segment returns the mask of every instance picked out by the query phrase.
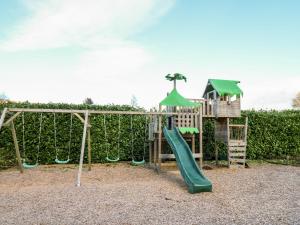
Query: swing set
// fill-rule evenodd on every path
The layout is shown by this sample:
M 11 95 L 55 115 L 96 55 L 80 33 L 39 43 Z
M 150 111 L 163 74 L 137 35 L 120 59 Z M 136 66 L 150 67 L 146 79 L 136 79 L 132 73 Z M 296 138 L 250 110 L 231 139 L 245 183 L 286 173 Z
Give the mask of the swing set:
M 147 134 L 148 120 L 146 115 L 145 117 L 145 129 L 143 142 L 143 152 L 142 159 L 139 161 L 135 159 L 134 148 L 134 138 L 135 140 L 133 125 L 133 117 L 131 114 L 130 119 L 130 124 L 131 142 L 130 140 L 131 146 L 131 151 L 132 165 L 141 165 L 145 164 L 145 156 L 147 144 Z M 117 145 L 117 156 L 116 158 L 112 158 L 108 155 L 110 155 L 109 146 L 107 135 L 107 127 L 106 116 L 104 113 L 103 117 L 104 137 L 106 153 L 106 161 L 111 162 L 118 162 L 120 159 L 120 148 L 121 128 L 121 114 L 118 115 L 118 126 Z
M 90 110 L 78 110 L 56 109 L 41 109 L 19 108 L 5 108 L 2 112 L 0 119 L 0 131 L 2 126 L 10 126 L 11 130 L 19 168 L 21 173 L 23 173 L 24 169 L 29 169 L 37 167 L 39 164 L 39 158 L 41 149 L 43 128 L 43 115 L 49 113 L 53 113 L 53 122 L 54 134 L 53 147 L 55 150 L 55 157 L 54 162 L 60 164 L 68 164 L 71 160 L 70 156 L 72 151 L 72 141 L 74 130 L 73 126 L 74 120 L 74 116 L 80 120 L 83 125 L 83 129 L 80 153 L 79 165 L 76 185 L 80 187 L 81 181 L 81 176 L 83 164 L 85 147 L 87 140 L 88 160 L 88 170 L 91 170 L 91 134 L 90 115 L 103 115 L 104 140 L 106 155 L 106 161 L 113 163 L 121 160 L 120 151 L 121 153 L 121 147 L 122 121 L 125 116 L 130 116 L 130 149 L 131 151 L 132 165 L 144 165 L 146 162 L 145 158 L 148 138 L 149 139 L 151 135 L 149 132 L 149 138 L 147 136 L 147 132 L 151 130 L 150 122 L 153 121 L 154 117 L 158 116 L 160 123 L 163 115 L 179 115 L 179 113 L 173 112 L 152 112 L 130 111 L 112 111 Z M 30 161 L 26 152 L 27 148 L 26 141 L 26 127 L 25 113 L 39 113 L 39 128 L 37 136 L 37 143 L 35 160 Z M 62 153 L 63 149 L 58 147 L 63 143 L 59 143 L 58 138 L 58 131 L 57 114 L 70 114 L 69 136 L 67 157 L 64 160 L 59 157 Z M 118 115 L 118 123 L 117 144 L 117 153 L 116 157 L 112 157 L 112 151 L 109 147 L 108 132 L 107 115 Z M 141 158 L 136 157 L 135 142 L 139 138 L 135 132 L 134 125 L 134 115 L 144 116 L 145 120 L 144 122 L 143 153 Z M 15 119 L 22 113 L 22 146 L 23 154 L 21 158 L 16 129 L 14 125 Z M 156 160 L 159 156 L 159 153 L 153 156 L 150 149 L 152 148 L 149 144 L 150 162 L 152 157 Z M 9 115 L 8 119 L 4 118 Z
M 27 158 L 26 155 L 25 126 L 25 116 L 23 111 L 22 113 L 22 139 L 23 155 L 22 164 L 25 169 L 31 169 L 37 167 L 39 163 L 39 158 L 41 142 L 42 129 L 43 121 L 43 113 L 40 113 L 38 138 L 37 151 L 36 158 L 34 163 L 29 163 Z M 60 160 L 58 157 L 59 152 L 59 148 L 57 146 L 57 130 L 56 119 L 56 115 L 57 114 L 53 113 L 54 123 L 53 121 L 54 133 L 54 146 L 56 154 L 55 159 L 55 163 L 60 164 L 67 164 L 70 160 L 71 145 L 72 137 L 73 116 L 71 112 L 70 121 L 69 139 L 68 146 L 68 155 L 66 160 Z

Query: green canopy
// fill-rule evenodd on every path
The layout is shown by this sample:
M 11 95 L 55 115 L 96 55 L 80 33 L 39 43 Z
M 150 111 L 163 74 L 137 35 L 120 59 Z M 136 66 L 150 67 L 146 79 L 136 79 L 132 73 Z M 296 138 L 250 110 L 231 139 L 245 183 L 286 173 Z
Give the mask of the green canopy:
M 174 88 L 168 96 L 160 102 L 160 105 L 169 106 L 175 106 L 192 107 L 196 107 L 201 105 L 198 103 L 193 102 L 188 100 L 178 93 L 178 91 Z
M 209 79 L 208 82 L 208 83 L 203 96 L 207 93 L 213 90 L 217 90 L 215 91 L 221 96 L 227 95 L 231 96 L 238 95 L 243 95 L 243 93 L 241 89 L 239 88 L 238 83 L 240 83 L 239 81 L 231 80 L 210 79 Z
M 178 127 L 179 131 L 183 134 L 189 133 L 192 134 L 198 134 L 199 132 L 198 128 L 192 127 Z

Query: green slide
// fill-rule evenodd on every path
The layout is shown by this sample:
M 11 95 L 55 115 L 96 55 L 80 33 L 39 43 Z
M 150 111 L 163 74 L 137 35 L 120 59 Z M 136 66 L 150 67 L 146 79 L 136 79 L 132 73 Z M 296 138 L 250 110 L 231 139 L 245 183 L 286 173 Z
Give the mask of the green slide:
M 176 159 L 177 164 L 180 170 L 181 174 L 185 181 L 188 187 L 188 191 L 191 193 L 204 192 L 208 192 L 212 191 L 212 183 L 204 176 L 202 172 L 199 168 L 191 152 L 190 148 L 179 132 L 178 128 L 175 128 L 169 131 L 165 126 L 163 130 L 166 139 L 171 147 Z

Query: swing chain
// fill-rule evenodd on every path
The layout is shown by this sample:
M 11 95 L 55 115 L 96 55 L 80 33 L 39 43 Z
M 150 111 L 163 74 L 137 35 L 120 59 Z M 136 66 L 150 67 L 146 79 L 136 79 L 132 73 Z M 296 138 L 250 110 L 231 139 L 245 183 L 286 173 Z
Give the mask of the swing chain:
M 23 111 L 22 114 L 22 134 L 23 150 L 23 164 L 26 164 L 26 152 L 25 135 L 25 116 Z M 41 141 L 42 124 L 43 117 L 43 113 L 40 114 L 39 125 L 38 141 L 37 152 L 36 159 L 36 164 L 35 162 L 36 166 L 39 160 L 40 147 Z

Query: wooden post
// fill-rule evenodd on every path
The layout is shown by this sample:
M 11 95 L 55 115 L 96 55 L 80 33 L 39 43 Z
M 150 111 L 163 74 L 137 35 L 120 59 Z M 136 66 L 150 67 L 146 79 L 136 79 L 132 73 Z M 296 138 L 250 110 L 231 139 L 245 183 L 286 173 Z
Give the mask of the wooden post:
M 4 108 L 4 110 L 2 112 L 0 120 L 0 131 L 3 123 L 4 123 L 5 115 L 6 117 L 7 108 Z
M 157 160 L 158 148 L 157 145 L 158 147 L 157 141 L 158 143 L 158 136 L 157 138 L 155 134 L 154 145 L 154 155 L 153 160 L 155 168 L 157 168 Z
M 192 134 L 192 153 L 195 154 L 195 134 Z
M 159 115 L 159 120 L 158 124 L 159 128 L 158 130 L 159 130 L 158 147 L 158 168 L 160 171 L 161 167 L 161 161 L 162 145 L 162 117 L 163 116 Z M 159 107 L 159 112 L 161 112 L 161 104 Z
M 228 163 L 228 167 L 230 167 L 230 163 L 229 150 L 230 146 L 229 148 L 230 142 L 230 131 L 229 122 L 229 118 L 226 118 L 227 122 L 227 153 Z
M 87 129 L 88 121 L 88 117 L 89 113 L 87 110 L 85 113 L 85 120 L 83 132 L 82 142 L 81 146 L 81 150 L 79 166 L 77 180 L 77 187 L 79 187 L 81 183 L 80 182 L 82 170 L 84 155 L 85 146 L 86 138 Z
M 87 133 L 88 131 L 88 171 L 91 171 L 91 134 L 90 130 L 91 130 L 89 126 Z
M 245 169 L 246 161 L 246 157 L 247 143 L 247 137 L 248 123 L 248 118 L 246 115 L 245 124 L 244 131 L 244 135 L 245 149 L 245 154 L 244 158 L 245 156 L 244 160 L 245 158 L 243 165 Z
M 218 162 L 218 146 L 216 142 L 216 139 L 214 143 L 215 151 L 215 161 L 217 167 L 219 163 Z
M 17 158 L 18 165 L 20 172 L 21 173 L 25 172 L 24 171 L 22 164 L 21 159 L 19 148 L 16 132 L 15 127 L 13 121 L 11 121 L 11 128 L 13 140 L 14 142 L 15 150 Z
M 152 163 L 152 144 L 153 144 L 151 140 L 149 140 L 149 165 L 153 164 Z
M 202 115 L 202 111 L 200 108 L 199 113 L 199 146 L 200 150 L 199 148 L 200 153 L 199 162 L 200 165 L 199 165 L 201 169 L 203 166 L 203 123 L 202 119 L 203 119 Z

